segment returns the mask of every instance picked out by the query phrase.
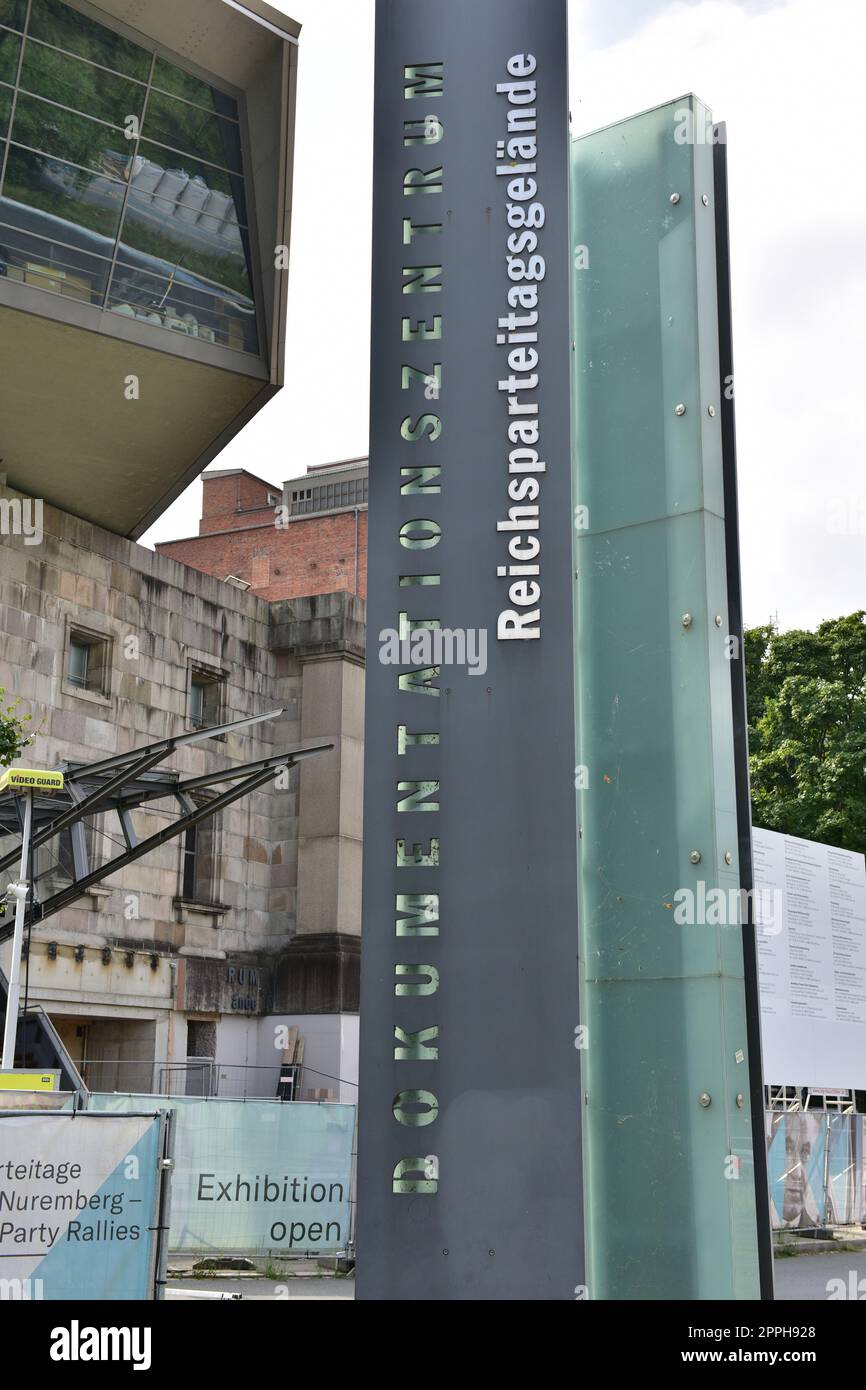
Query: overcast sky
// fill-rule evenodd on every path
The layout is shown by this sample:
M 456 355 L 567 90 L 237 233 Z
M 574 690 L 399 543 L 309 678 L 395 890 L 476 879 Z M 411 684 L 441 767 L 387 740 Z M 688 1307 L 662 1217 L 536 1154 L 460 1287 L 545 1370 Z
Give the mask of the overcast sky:
M 746 620 L 751 626 L 777 614 L 781 628 L 812 625 L 866 605 L 866 479 L 862 443 L 866 410 L 866 185 L 862 102 L 865 0 L 570 0 L 572 132 L 579 134 L 694 90 L 728 126 L 741 530 Z M 314 465 L 366 454 L 368 446 L 369 318 L 374 0 L 270 0 L 302 24 L 286 388 L 219 458 L 219 467 L 244 467 L 278 484 Z M 202 484 L 196 482 L 152 529 L 146 543 L 197 533 Z M 334 112 L 332 94 L 338 72 L 354 92 L 352 108 Z

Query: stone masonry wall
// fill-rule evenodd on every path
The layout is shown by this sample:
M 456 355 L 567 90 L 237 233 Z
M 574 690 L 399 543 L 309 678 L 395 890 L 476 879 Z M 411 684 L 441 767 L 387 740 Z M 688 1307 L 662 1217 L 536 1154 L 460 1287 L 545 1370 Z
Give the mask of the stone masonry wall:
M 240 733 L 179 750 L 165 765 L 191 776 L 266 756 L 300 742 L 300 669 L 283 661 L 280 673 L 269 643 L 269 608 L 265 601 L 46 506 L 41 543 L 27 544 L 25 535 L 0 535 L 0 685 L 32 715 L 38 737 L 21 762 L 50 768 L 65 760 L 94 760 L 190 730 L 188 696 L 191 665 L 197 664 L 224 676 L 222 718 L 226 722 L 284 706 L 283 717 Z M 296 900 L 297 774 L 284 792 L 267 785 L 221 813 L 219 835 L 220 875 L 213 889 L 219 912 L 184 911 L 180 907 L 181 843 L 175 839 L 107 881 L 105 894 L 90 895 L 51 919 L 51 937 L 89 937 L 227 952 L 275 949 L 293 934 Z M 70 624 L 112 641 L 108 695 L 77 689 L 67 681 L 67 649 Z M 104 817 L 95 841 L 103 861 L 116 849 L 105 836 L 121 839 L 119 826 Z M 155 808 L 134 813 L 138 835 L 150 834 L 168 819 Z M 0 488 L 0 498 L 17 495 Z

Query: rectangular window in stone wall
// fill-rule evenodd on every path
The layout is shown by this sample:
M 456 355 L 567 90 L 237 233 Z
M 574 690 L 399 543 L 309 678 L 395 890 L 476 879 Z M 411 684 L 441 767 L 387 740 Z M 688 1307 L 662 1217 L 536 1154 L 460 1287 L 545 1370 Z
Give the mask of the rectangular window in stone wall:
M 96 694 L 107 698 L 110 694 L 111 660 L 112 643 L 110 638 L 71 625 L 68 632 L 64 674 L 65 685 L 68 689 Z
M 210 817 L 187 829 L 184 838 L 182 869 L 181 897 L 186 902 L 208 904 L 213 902 L 217 877 L 217 827 L 214 822 L 214 817 Z
M 192 668 L 189 693 L 189 719 L 195 729 L 203 729 L 218 725 L 222 720 L 224 679 L 218 675 L 201 669 Z

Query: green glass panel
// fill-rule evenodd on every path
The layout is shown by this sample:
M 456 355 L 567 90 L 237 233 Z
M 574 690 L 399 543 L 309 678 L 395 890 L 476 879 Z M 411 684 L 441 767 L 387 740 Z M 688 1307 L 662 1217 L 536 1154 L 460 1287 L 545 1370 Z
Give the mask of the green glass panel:
M 190 245 L 195 244 L 197 230 L 202 244 L 210 244 L 221 251 L 242 249 L 242 229 L 238 223 L 234 204 L 228 195 L 213 194 L 203 189 L 194 181 L 188 182 L 179 199 L 170 199 L 143 190 L 135 179 L 131 189 L 129 204 L 131 212 L 142 217 L 146 214 L 153 224 L 162 227 L 175 227 L 178 235 L 190 237 Z
M 117 233 L 126 186 L 121 182 L 85 172 L 70 165 L 29 152 L 10 146 L 3 192 L 4 197 L 49 214 L 43 234 L 59 236 L 62 241 L 75 243 L 75 229 L 85 229 L 97 233 L 106 238 L 114 238 Z M 92 245 L 93 250 L 103 248 Z
M 21 31 L 23 30 L 27 6 L 26 0 L 0 0 L 0 25 Z
M 148 79 L 152 58 L 148 51 L 58 0 L 32 0 L 32 9 L 28 32 L 35 38 L 119 73 L 144 81 Z
M 0 30 L 0 81 L 14 85 L 16 81 L 22 40 L 18 35 L 4 30 Z
M 258 349 L 255 314 L 252 300 L 217 288 L 183 269 L 174 275 L 166 265 L 163 275 L 156 272 L 157 262 L 138 258 L 140 264 L 131 264 L 137 258 L 132 250 L 121 244 L 120 253 L 121 259 L 115 267 L 108 302 L 115 311 L 211 343 L 248 353 L 256 353 Z
M 11 111 L 13 94 L 11 89 L 0 85 L 0 138 L 6 135 L 8 131 Z M 2 160 L 2 152 L 0 152 L 0 160 Z
M 586 511 L 576 538 L 577 761 L 587 785 L 578 792 L 583 989 L 586 1174 L 590 1298 L 604 1299 L 729 1299 L 758 1297 L 757 1236 L 749 1095 L 729 662 L 716 296 L 712 145 L 678 140 L 687 112 L 691 131 L 706 130 L 710 113 L 690 96 L 574 142 L 573 238 L 580 268 L 574 272 L 574 502 Z
M 205 82 L 162 58 L 157 58 L 153 78 L 153 86 L 157 89 L 184 99 L 208 110 L 234 119 L 238 119 L 238 109 L 236 101 L 227 95 L 218 91 Z
M 21 77 L 22 89 L 73 110 L 112 124 L 123 130 L 128 117 L 141 115 L 146 89 L 139 84 L 103 71 L 90 65 L 27 40 Z
M 0 0 L 0 141 L 9 141 L 6 176 L 0 199 L 0 275 L 94 305 L 106 299 L 113 310 L 237 351 L 258 352 L 237 102 L 204 81 L 162 59 L 59 0 L 34 0 L 26 40 L 11 28 L 26 23 L 27 0 Z M 131 117 L 143 122 L 151 69 L 157 72 L 142 139 L 126 139 Z M 128 217 L 121 237 L 121 223 L 128 196 Z M 119 263 L 109 284 L 114 251 Z M 18 104 L 12 91 L 20 71 Z
M 151 92 L 143 125 L 143 133 L 148 139 L 192 155 L 211 164 L 222 166 L 238 173 L 242 170 L 241 152 L 238 125 L 184 102 L 157 92 Z
M 125 178 L 131 158 L 128 143 L 122 133 L 112 127 L 72 113 L 21 92 L 16 105 L 13 139 L 20 144 L 113 177 Z
M 194 180 L 205 190 L 232 195 L 233 189 L 242 185 L 242 180 L 238 177 L 200 161 L 187 154 L 142 140 L 139 146 L 139 156 L 165 172 L 167 178 L 159 187 L 160 195 L 165 194 L 178 201 L 186 184 Z
M 0 198 L 0 274 L 7 278 L 86 303 L 100 305 L 103 301 L 111 263 L 107 257 L 88 254 L 83 245 L 93 243 L 93 234 L 69 225 L 65 233 L 71 245 L 57 238 L 57 225 L 52 218 L 36 214 L 29 208 Z M 104 244 L 104 250 L 111 251 L 109 242 Z M 30 229 L 34 226 L 40 229 L 35 235 Z
M 231 238 L 220 237 L 221 226 L 214 219 L 198 216 L 188 222 L 183 221 L 185 210 L 183 206 L 153 199 L 146 206 L 136 204 L 131 198 L 124 223 L 122 243 L 172 264 L 182 264 L 185 270 L 203 277 L 217 286 L 228 288 L 246 297 L 252 295 L 244 248 L 239 229 L 235 226 Z

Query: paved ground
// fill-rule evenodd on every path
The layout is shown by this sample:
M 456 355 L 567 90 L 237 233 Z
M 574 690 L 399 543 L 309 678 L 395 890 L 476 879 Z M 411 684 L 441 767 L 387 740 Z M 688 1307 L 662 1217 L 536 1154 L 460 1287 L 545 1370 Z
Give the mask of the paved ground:
M 169 1280 L 166 1292 L 166 1302 L 204 1302 L 241 1295 L 243 1300 L 278 1300 L 289 1299 L 334 1301 L 354 1299 L 354 1280 L 345 1278 L 289 1278 L 282 1282 L 264 1279 L 220 1277 L 212 1279 L 191 1279 Z
M 866 1299 L 866 1251 L 862 1250 L 797 1256 L 774 1260 L 774 1272 L 777 1301 L 822 1301 L 828 1299 L 830 1292 L 840 1296 L 838 1286 L 827 1288 L 831 1280 L 843 1280 L 847 1298 L 854 1296 L 852 1291 L 855 1281 L 863 1281 L 859 1294 L 860 1299 Z
M 855 1289 L 862 1301 L 866 1301 L 866 1249 L 857 1251 L 808 1254 L 774 1260 L 774 1269 L 777 1301 L 826 1301 L 832 1291 L 838 1299 L 843 1289 L 846 1299 L 852 1299 Z M 239 1279 L 222 1276 L 218 1278 L 168 1280 L 167 1301 L 201 1302 L 235 1298 L 239 1294 L 244 1301 L 280 1300 L 287 1299 L 334 1301 L 350 1301 L 354 1299 L 354 1279 L 348 1278 L 292 1277 L 282 1282 L 248 1277 Z M 829 1284 L 833 1280 L 842 1280 L 842 1286 Z

